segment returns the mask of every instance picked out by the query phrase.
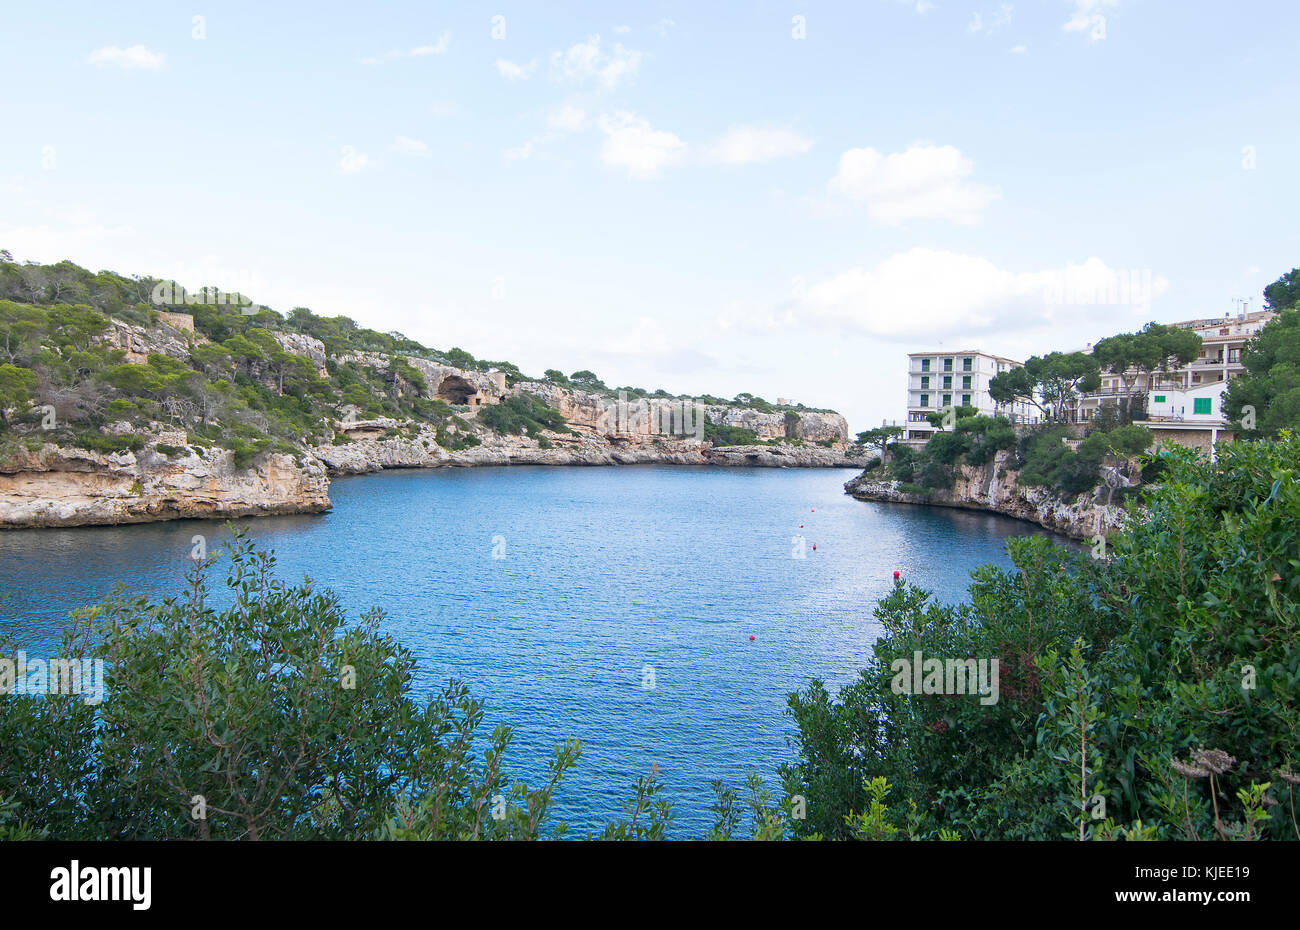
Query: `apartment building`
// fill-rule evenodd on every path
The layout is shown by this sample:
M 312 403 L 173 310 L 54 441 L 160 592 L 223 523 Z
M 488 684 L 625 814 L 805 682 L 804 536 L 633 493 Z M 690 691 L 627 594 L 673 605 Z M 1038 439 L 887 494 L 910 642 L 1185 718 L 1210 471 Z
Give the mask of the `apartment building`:
M 1154 395 L 1164 392 L 1184 392 L 1215 383 L 1225 390 L 1228 382 L 1245 370 L 1240 357 L 1246 344 L 1276 313 L 1272 311 L 1258 311 L 1220 318 L 1208 318 L 1184 321 L 1168 325 L 1195 331 L 1202 339 L 1201 355 L 1189 364 L 1147 374 L 1130 371 L 1126 375 L 1134 380 L 1130 391 L 1148 395 L 1148 403 L 1154 403 Z M 1100 390 L 1081 396 L 1074 406 L 1076 421 L 1085 423 L 1093 419 L 1102 403 L 1113 403 L 1124 394 L 1123 376 L 1103 371 Z
M 1021 366 L 1021 362 L 976 350 L 953 352 L 939 350 L 908 353 L 908 374 L 907 425 L 904 441 L 923 443 L 938 429 L 927 421 L 928 415 L 941 412 L 950 407 L 974 407 L 980 414 L 1005 416 L 1016 422 L 1029 422 L 1030 406 L 1023 402 L 1001 405 L 994 402 L 988 392 L 989 382 L 999 373 Z
M 1203 338 L 1200 355 L 1188 364 L 1150 373 L 1127 372 L 1132 381 L 1131 392 L 1145 396 L 1146 413 L 1134 421 L 1153 430 L 1157 446 L 1172 443 L 1198 448 L 1213 454 L 1213 443 L 1236 438 L 1223 413 L 1223 399 L 1230 381 L 1245 370 L 1240 358 L 1246 345 L 1276 313 L 1272 311 L 1257 311 L 1219 318 L 1205 318 L 1183 321 L 1169 325 L 1194 331 Z M 1103 371 L 1100 390 L 1082 396 L 1073 404 L 1072 415 L 1076 422 L 1087 423 L 1096 417 L 1103 404 L 1117 404 L 1124 394 L 1123 377 Z

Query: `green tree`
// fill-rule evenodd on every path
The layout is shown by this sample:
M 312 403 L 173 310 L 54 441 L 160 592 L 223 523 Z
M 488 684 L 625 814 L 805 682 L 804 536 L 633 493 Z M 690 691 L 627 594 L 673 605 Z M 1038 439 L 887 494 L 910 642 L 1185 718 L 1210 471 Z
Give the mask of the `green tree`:
M 1283 275 L 1276 281 L 1265 288 L 1263 293 L 1266 301 L 1265 308 L 1276 311 L 1295 309 L 1300 306 L 1300 268 L 1294 268 L 1289 272 Z
M 1042 357 L 1033 356 L 1025 364 L 994 376 L 989 385 L 990 396 L 1001 405 L 1024 401 L 1038 408 L 1048 422 L 1064 422 L 1069 404 L 1081 392 L 1096 390 L 1101 385 L 1097 361 L 1082 352 L 1068 353 L 1054 352 Z
M 880 427 L 857 433 L 856 440 L 858 444 L 869 449 L 879 449 L 881 465 L 886 464 L 886 458 L 889 444 L 902 435 L 903 429 L 898 426 L 885 425 Z
M 1284 310 L 1266 324 L 1246 347 L 1242 355 L 1243 374 L 1230 382 L 1224 400 L 1224 414 L 1242 429 L 1243 435 L 1252 438 L 1277 435 L 1281 429 L 1300 430 L 1300 310 Z
M 36 388 L 37 384 L 36 376 L 32 371 L 7 363 L 0 363 L 0 422 L 7 422 L 6 413 L 9 409 L 25 405 Z
M 1099 340 L 1093 348 L 1093 358 L 1104 369 L 1121 377 L 1123 403 L 1119 411 L 1121 420 L 1127 422 L 1133 416 L 1132 403 L 1133 388 L 1140 376 L 1149 376 L 1157 371 L 1166 371 L 1172 365 L 1186 365 L 1199 356 L 1202 343 L 1201 337 L 1191 330 L 1168 326 L 1152 322 L 1136 333 L 1119 334 Z
M 603 381 L 597 377 L 594 373 L 588 370 L 580 370 L 572 373 L 569 377 L 569 380 L 572 385 L 579 388 L 594 391 L 602 391 L 607 389 Z

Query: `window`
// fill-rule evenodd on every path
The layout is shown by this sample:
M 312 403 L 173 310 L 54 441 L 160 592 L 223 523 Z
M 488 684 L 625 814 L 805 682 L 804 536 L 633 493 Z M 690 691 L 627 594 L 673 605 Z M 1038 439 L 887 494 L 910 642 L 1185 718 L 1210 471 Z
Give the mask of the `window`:
M 920 406 L 923 408 L 929 406 L 929 395 L 923 392 L 920 396 Z
M 943 389 L 951 389 L 952 385 L 952 376 L 945 376 L 943 379 Z
M 926 372 L 930 371 L 931 360 L 927 358 L 921 360 L 922 365 L 921 370 L 922 372 Z
M 1166 395 L 1154 395 L 1154 403 L 1166 403 Z
M 930 387 L 929 380 L 931 379 L 927 376 L 923 376 L 921 379 L 921 388 L 925 389 Z
M 1201 415 L 1208 415 L 1212 413 L 1212 398 L 1194 398 L 1194 414 Z
M 962 361 L 962 371 L 973 371 L 972 367 L 973 361 L 971 358 L 964 358 Z
M 945 358 L 944 361 L 944 371 L 949 372 L 953 370 L 953 358 Z
M 962 405 L 967 407 L 971 406 L 971 395 L 965 393 L 962 397 Z
M 962 388 L 966 390 L 971 389 L 972 385 L 972 376 L 964 376 L 963 379 Z
M 943 402 L 942 407 L 946 408 L 950 407 L 952 403 L 951 396 L 950 394 L 943 394 Z

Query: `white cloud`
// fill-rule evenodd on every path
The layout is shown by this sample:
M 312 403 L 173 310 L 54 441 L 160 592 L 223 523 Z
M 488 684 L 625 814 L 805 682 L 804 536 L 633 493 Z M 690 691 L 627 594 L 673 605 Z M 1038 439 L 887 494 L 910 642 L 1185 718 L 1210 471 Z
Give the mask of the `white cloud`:
M 585 110 L 571 103 L 566 103 L 547 116 L 547 131 L 529 139 L 521 145 L 506 150 L 502 155 L 509 160 L 526 160 L 535 155 L 543 144 L 553 141 L 566 134 L 576 132 L 587 127 L 587 115 Z
M 544 141 L 543 137 L 533 137 L 521 145 L 508 149 L 503 152 L 503 156 L 509 160 L 526 160 L 531 158 L 535 154 L 540 143 Z
M 1011 53 L 1016 54 L 1026 54 L 1028 50 L 1028 46 L 1021 44 L 1023 45 L 1016 45 L 1010 49 Z
M 1117 8 L 1120 0 L 1070 0 L 1074 8 L 1070 17 L 1062 27 L 1066 31 L 1089 31 L 1091 41 L 1097 41 L 1105 36 L 1105 11 Z
M 550 128 L 558 132 L 574 132 L 583 128 L 586 122 L 586 111 L 579 107 L 571 104 L 565 104 L 548 116 L 547 123 Z
M 536 61 L 531 62 L 527 65 L 520 65 L 505 59 L 497 59 L 496 67 L 500 75 L 504 78 L 511 81 L 527 80 L 531 76 L 537 65 Z
M 671 18 L 664 18 L 650 28 L 655 32 L 662 37 L 666 37 L 669 30 L 677 25 Z
M 419 57 L 434 54 L 441 54 L 445 52 L 449 46 L 450 36 L 450 32 L 443 32 L 435 45 L 420 46 L 412 49 L 409 54 L 413 57 Z
M 341 150 L 340 154 L 339 169 L 341 173 L 349 175 L 363 172 L 369 165 L 369 156 L 364 153 L 357 152 L 352 145 L 344 145 Z
M 109 66 L 127 69 L 158 70 L 164 66 L 164 55 L 154 52 L 142 45 L 136 45 L 128 48 L 113 46 L 101 48 L 93 52 L 87 57 L 86 62 L 102 67 Z
M 653 129 L 647 121 L 630 113 L 618 112 L 613 117 L 602 115 L 599 122 L 601 130 L 607 135 L 601 151 L 601 158 L 608 165 L 626 169 L 630 178 L 638 180 L 648 180 L 659 176 L 663 169 L 681 161 L 685 155 L 687 144 L 672 132 Z
M 923 14 L 934 8 L 934 4 L 928 0 L 893 0 L 893 2 L 902 4 L 912 6 L 918 14 Z
M 431 153 L 427 144 L 422 141 L 399 135 L 390 149 L 399 154 L 415 157 L 430 157 Z
M 420 57 L 443 54 L 449 48 L 450 32 L 443 32 L 439 37 L 436 44 L 419 46 L 406 50 L 393 49 L 381 56 L 373 56 L 360 59 L 361 63 L 368 65 L 376 65 L 387 61 L 405 58 Z
M 1150 301 L 1168 290 L 1168 280 L 1147 270 L 1116 270 L 1094 256 L 1081 263 L 1042 271 L 1015 272 L 999 267 L 988 259 L 949 251 L 915 248 L 893 255 L 871 268 L 855 268 L 802 289 L 784 317 L 795 325 L 823 324 L 894 341 L 955 346 L 957 342 L 996 338 L 1038 354 L 1055 349 L 1070 350 L 1143 320 L 1150 310 Z
M 812 147 L 812 141 L 792 130 L 755 127 L 734 127 L 706 148 L 705 156 L 708 160 L 724 164 L 745 164 L 762 162 L 804 154 Z
M 1011 3 L 1003 2 L 996 7 L 986 21 L 982 14 L 978 12 L 974 13 L 972 20 L 968 27 L 968 31 L 975 33 L 982 33 L 990 35 L 1012 22 L 1014 8 Z
M 627 25 L 615 25 L 612 31 L 617 34 L 626 34 L 631 31 L 631 27 Z
M 639 69 L 642 57 L 641 52 L 628 49 L 616 42 L 608 53 L 602 49 L 600 35 L 593 35 L 584 42 L 576 43 L 565 51 L 551 53 L 552 72 L 556 79 L 581 83 L 595 79 L 605 90 L 613 90 L 621 80 L 635 74 Z
M 892 225 L 911 219 L 945 219 L 962 225 L 978 222 L 980 212 L 1000 195 L 994 188 L 967 181 L 974 164 L 953 146 L 935 146 L 918 142 L 902 152 L 884 155 L 872 148 L 851 149 L 842 154 L 837 172 L 828 185 L 829 191 L 864 206 L 875 220 Z

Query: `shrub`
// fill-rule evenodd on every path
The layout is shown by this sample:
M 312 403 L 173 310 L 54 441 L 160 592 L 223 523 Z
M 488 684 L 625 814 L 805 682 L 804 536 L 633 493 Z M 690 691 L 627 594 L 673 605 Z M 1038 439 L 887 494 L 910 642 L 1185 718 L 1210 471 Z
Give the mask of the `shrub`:
M 880 821 L 897 824 L 915 816 L 920 835 L 946 830 L 974 839 L 1134 838 L 1139 839 L 1300 839 L 1289 813 L 1300 768 L 1300 653 L 1293 634 L 1300 621 L 1300 581 L 1292 564 L 1300 539 L 1300 441 L 1287 435 L 1281 441 L 1222 445 L 1216 464 L 1182 448 L 1163 453 L 1169 480 L 1143 494 L 1146 516 L 1110 540 L 1111 560 L 1088 559 L 1035 537 L 1008 540 L 1012 571 L 984 565 L 973 572 L 965 604 L 947 605 L 900 579 L 874 612 L 885 634 L 859 679 L 833 696 L 817 681 L 788 699 L 797 727 L 797 761 L 780 769 L 787 797 L 806 797 L 808 819 L 791 825 L 796 835 L 854 836 L 853 818 L 879 801 Z M 998 658 L 1000 671 L 995 704 L 962 695 L 897 693 L 892 686 L 896 660 L 911 660 L 918 649 L 928 658 Z M 878 777 L 894 787 L 886 798 L 868 787 Z
M 82 615 L 65 640 L 63 655 L 104 659 L 106 692 L 102 704 L 89 704 L 76 695 L 0 695 L 0 797 L 0 835 L 19 813 L 28 827 L 60 838 L 196 839 L 535 838 L 563 832 L 548 816 L 552 790 L 580 756 L 576 740 L 556 748 L 547 784 L 536 791 L 508 777 L 501 764 L 512 737 L 506 726 L 479 735 L 484 706 L 455 681 L 422 706 L 409 694 L 416 666 L 409 653 L 380 631 L 382 615 L 375 610 L 350 623 L 334 597 L 305 584 L 291 587 L 273 578 L 274 559 L 238 536 L 231 546 L 228 579 L 234 602 L 219 610 L 207 602 L 210 561 L 192 570 L 189 596 L 155 603 L 118 594 Z M 503 798 L 505 817 L 492 816 L 495 794 Z M 201 797 L 207 817 L 194 816 Z

